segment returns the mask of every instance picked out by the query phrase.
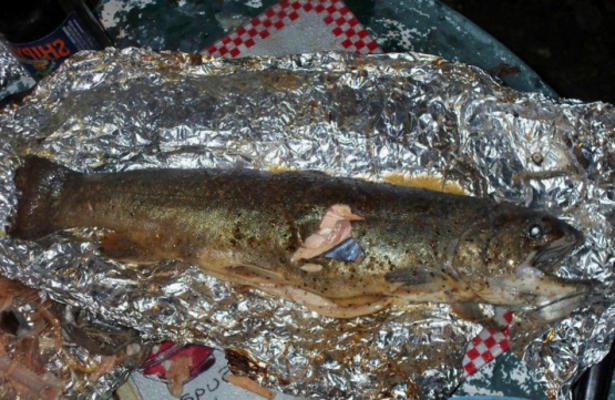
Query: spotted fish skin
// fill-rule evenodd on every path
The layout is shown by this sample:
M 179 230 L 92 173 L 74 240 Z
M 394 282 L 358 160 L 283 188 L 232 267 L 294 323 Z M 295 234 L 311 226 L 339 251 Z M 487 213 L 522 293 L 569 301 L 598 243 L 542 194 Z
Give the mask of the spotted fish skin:
M 356 179 L 333 177 L 319 172 L 292 172 L 274 173 L 245 169 L 204 169 L 198 170 L 154 169 L 112 173 L 81 174 L 42 158 L 28 156 L 16 173 L 16 185 L 21 194 L 11 234 L 17 238 L 34 240 L 53 232 L 76 227 L 100 227 L 114 231 L 102 242 L 102 251 L 111 258 L 135 262 L 155 262 L 174 259 L 197 265 L 216 277 L 257 287 L 279 296 L 289 298 L 326 315 L 349 317 L 370 313 L 401 302 L 471 302 L 518 306 L 535 306 L 585 290 L 583 283 L 563 281 L 553 275 L 553 267 L 582 241 L 582 235 L 571 226 L 547 214 L 508 204 L 497 204 L 490 200 Z M 294 262 L 293 256 L 309 236 L 318 231 L 324 214 L 332 205 L 344 205 L 361 218 L 351 221 L 352 237 L 364 255 L 351 262 L 320 255 Z

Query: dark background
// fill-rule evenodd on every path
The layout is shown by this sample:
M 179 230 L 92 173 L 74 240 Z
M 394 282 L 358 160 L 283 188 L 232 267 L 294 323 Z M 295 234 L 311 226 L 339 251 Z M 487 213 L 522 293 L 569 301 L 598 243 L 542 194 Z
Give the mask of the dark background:
M 615 0 L 503 0 L 441 0 L 491 34 L 527 63 L 548 84 L 562 97 L 575 98 L 587 101 L 601 100 L 615 104 Z

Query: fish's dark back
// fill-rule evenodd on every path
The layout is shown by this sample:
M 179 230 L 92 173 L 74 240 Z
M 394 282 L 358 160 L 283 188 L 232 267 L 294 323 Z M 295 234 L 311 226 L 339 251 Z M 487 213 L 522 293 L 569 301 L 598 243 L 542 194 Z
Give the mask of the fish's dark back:
M 300 236 L 304 238 L 316 229 L 326 209 L 335 204 L 346 204 L 366 220 L 355 225 L 373 229 L 378 227 L 382 236 L 386 231 L 410 237 L 418 235 L 423 236 L 432 232 L 446 240 L 459 235 L 468 222 L 484 216 L 491 206 L 486 202 L 479 199 L 387 184 L 381 184 L 358 180 L 332 177 L 321 173 L 305 172 L 288 172 L 276 174 L 251 170 L 213 170 L 146 170 L 126 172 L 118 174 L 97 174 L 86 176 L 73 176 L 65 183 L 57 224 L 61 227 L 78 224 L 84 226 L 113 224 L 117 227 L 127 227 L 137 215 L 150 220 L 167 220 L 168 226 L 180 224 L 189 228 L 191 232 L 209 230 L 216 234 L 224 233 L 231 225 L 239 224 L 254 231 L 268 232 L 268 238 L 272 237 L 272 232 L 286 225 L 296 225 Z

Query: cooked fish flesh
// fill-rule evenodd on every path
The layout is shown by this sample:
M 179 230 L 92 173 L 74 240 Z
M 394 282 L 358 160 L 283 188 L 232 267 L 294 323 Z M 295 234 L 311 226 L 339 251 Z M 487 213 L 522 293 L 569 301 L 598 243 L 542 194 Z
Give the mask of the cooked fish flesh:
M 289 172 L 275 173 L 244 169 L 205 169 L 199 170 L 155 169 L 110 173 L 80 174 L 43 158 L 27 157 L 16 173 L 16 184 L 21 194 L 11 234 L 20 239 L 35 240 L 54 232 L 70 228 L 97 227 L 113 231 L 102 240 L 101 251 L 108 257 L 128 262 L 150 263 L 173 259 L 196 265 L 213 276 L 259 289 L 295 301 L 326 316 L 346 318 L 372 313 L 394 305 L 422 302 L 443 302 L 466 307 L 482 303 L 519 308 L 537 308 L 586 293 L 586 283 L 560 279 L 554 274 L 559 262 L 584 240 L 582 234 L 571 226 L 545 213 L 491 200 L 356 179 L 334 177 L 318 172 Z

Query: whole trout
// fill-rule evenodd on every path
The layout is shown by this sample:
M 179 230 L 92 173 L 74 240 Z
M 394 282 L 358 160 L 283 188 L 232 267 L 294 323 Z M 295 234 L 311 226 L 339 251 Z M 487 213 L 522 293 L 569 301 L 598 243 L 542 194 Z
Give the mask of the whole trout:
M 553 275 L 554 266 L 584 239 L 573 227 L 546 214 L 508 204 L 497 204 L 489 200 L 355 179 L 339 178 L 316 172 L 295 172 L 273 173 L 244 169 L 221 170 L 217 169 L 189 170 L 160 169 L 83 175 L 38 157 L 28 157 L 16 173 L 16 184 L 21 194 L 12 232 L 15 237 L 32 240 L 65 228 L 98 227 L 113 231 L 102 240 L 101 251 L 111 258 L 138 263 L 148 263 L 172 259 L 194 264 L 216 277 L 259 288 L 271 294 L 293 300 L 324 315 L 345 318 L 368 314 L 398 303 L 441 302 L 467 306 L 482 303 L 520 307 L 539 307 L 578 295 L 586 290 L 583 283 L 561 280 Z

